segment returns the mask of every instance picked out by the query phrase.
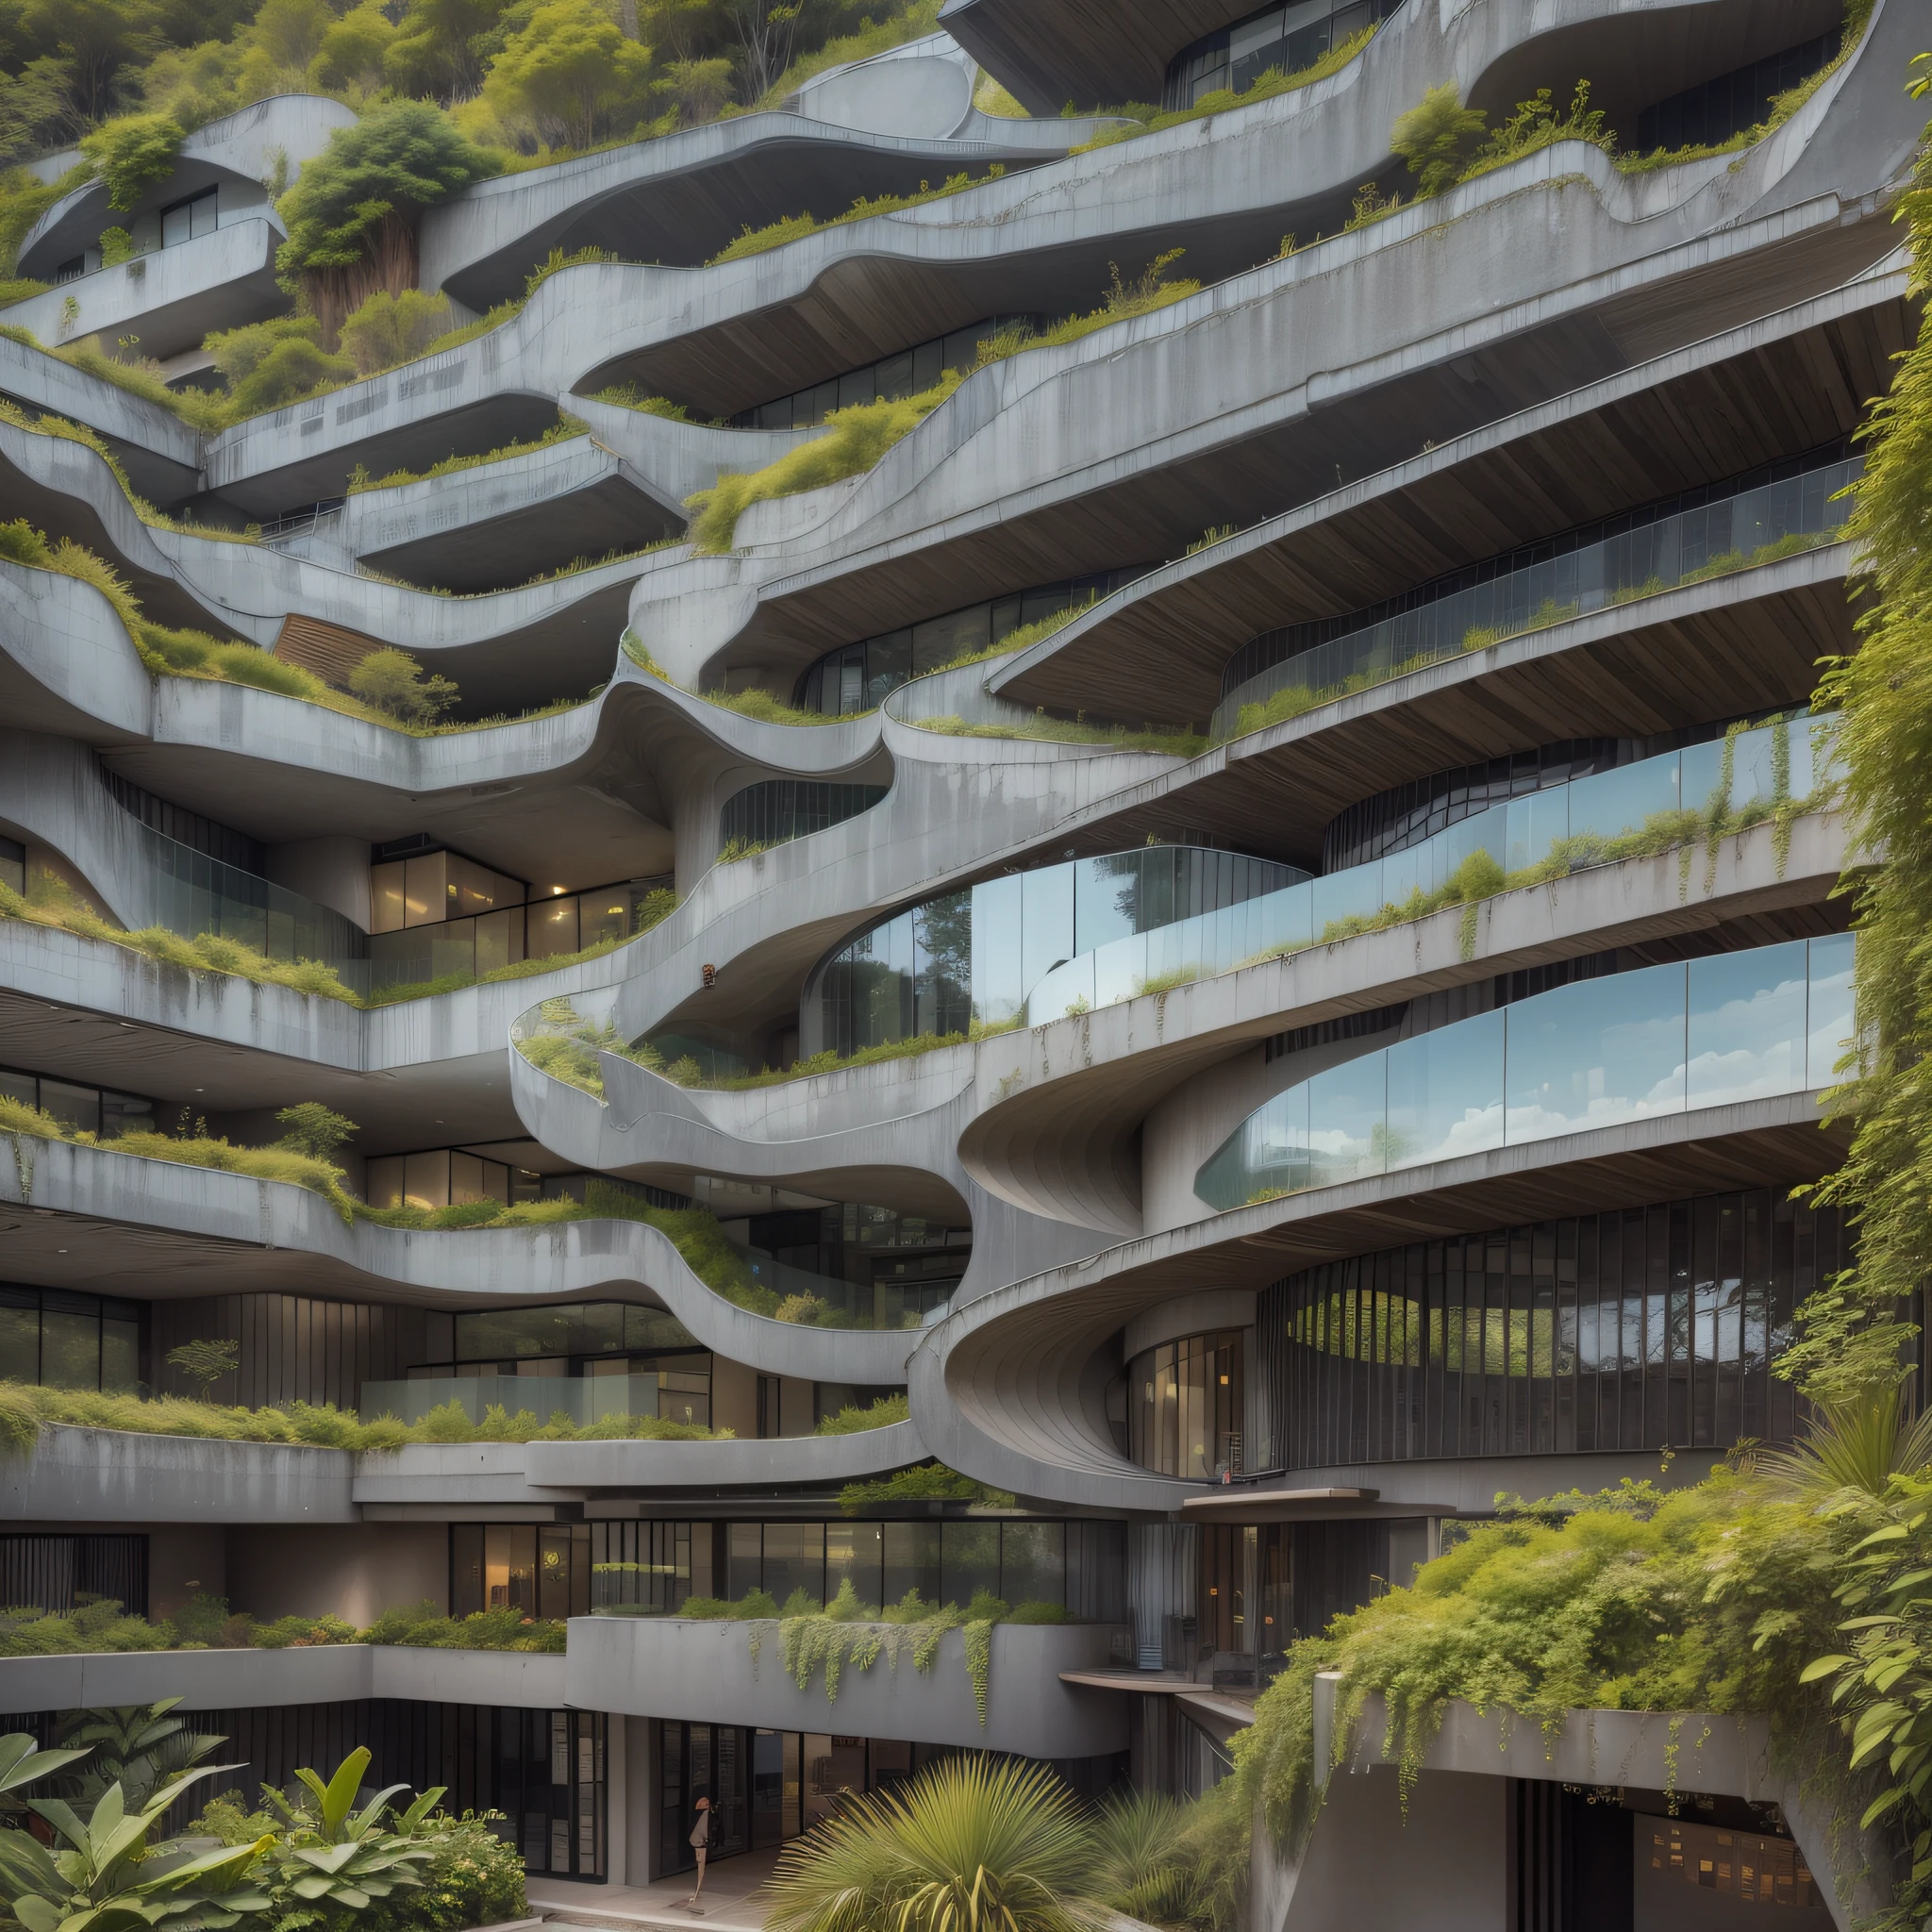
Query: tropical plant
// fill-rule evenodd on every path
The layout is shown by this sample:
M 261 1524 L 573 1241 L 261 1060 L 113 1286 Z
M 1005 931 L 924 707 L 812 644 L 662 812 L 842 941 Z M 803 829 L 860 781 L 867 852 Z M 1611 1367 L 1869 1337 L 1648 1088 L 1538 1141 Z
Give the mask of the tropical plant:
M 146 1805 L 163 1786 L 172 1786 L 211 1756 L 224 1740 L 223 1736 L 192 1733 L 183 1720 L 170 1715 L 183 1700 L 176 1696 L 144 1707 L 84 1710 L 72 1713 L 58 1733 L 60 1746 L 88 1760 L 83 1768 L 63 1779 L 70 1796 L 90 1807 L 100 1799 L 110 1785 L 120 1785 L 126 1804 L 137 1807 Z
M 84 1816 L 63 1799 L 30 1797 L 27 1807 L 51 1828 L 51 1847 L 27 1831 L 0 1827 L 0 1885 L 13 1918 L 28 1932 L 133 1932 L 148 1927 L 225 1928 L 269 1906 L 268 1896 L 247 1887 L 244 1875 L 271 1842 L 266 1836 L 243 1846 L 223 1847 L 175 1864 L 152 1878 L 140 1877 L 141 1868 L 155 1850 L 149 1838 L 186 1786 L 225 1767 L 205 1767 L 170 1779 L 143 1803 L 129 1807 L 120 1783 L 109 1783 Z M 32 1739 L 14 1733 L 0 1739 L 0 1758 L 25 1774 L 22 1783 L 41 1774 L 33 1765 Z M 82 1754 L 34 1753 L 39 1758 Z
M 529 14 L 527 26 L 511 35 L 491 65 L 485 96 L 508 119 L 527 114 L 546 140 L 585 148 L 603 132 L 619 124 L 631 127 L 645 115 L 650 104 L 651 51 L 625 38 L 608 11 L 591 0 L 551 0 Z
M 1841 1399 L 1897 1380 L 1911 1330 L 1902 1317 L 1932 1271 L 1932 842 L 1925 838 L 1925 801 L 1932 784 L 1932 552 L 1924 538 L 1932 508 L 1932 312 L 1922 314 L 1917 339 L 1860 432 L 1867 458 L 1846 534 L 1860 550 L 1857 654 L 1828 659 L 1817 701 L 1841 712 L 1837 741 L 1854 860 L 1845 876 L 1858 939 L 1856 1008 L 1861 1064 L 1826 1100 L 1828 1110 L 1854 1124 L 1848 1157 L 1817 1195 L 1856 1208 L 1860 1223 L 1857 1269 L 1826 1284 L 1802 1307 L 1799 1341 L 1787 1359 L 1828 1398 Z M 1932 147 L 1925 147 L 1899 212 L 1910 222 L 1910 287 L 1921 298 L 1932 285 Z M 1919 58 L 1914 92 L 1923 97 L 1932 86 L 1932 58 Z
M 340 332 L 341 351 L 352 360 L 359 376 L 368 376 L 419 356 L 451 325 L 451 312 L 446 296 L 408 288 L 397 294 L 378 289 L 343 321 Z
M 1074 1932 L 1086 1916 L 1080 1908 L 1093 1867 L 1088 1829 L 1077 1802 L 1047 1766 L 979 1756 L 948 1759 L 924 1771 L 896 1792 L 854 1799 L 844 1812 L 783 1848 L 766 1890 L 769 1932 L 873 1932 L 885 1925 L 901 1932 Z

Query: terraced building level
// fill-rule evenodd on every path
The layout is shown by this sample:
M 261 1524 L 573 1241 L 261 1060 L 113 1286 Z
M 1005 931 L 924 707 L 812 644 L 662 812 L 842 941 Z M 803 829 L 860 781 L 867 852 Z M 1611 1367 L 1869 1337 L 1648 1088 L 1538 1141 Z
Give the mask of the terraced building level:
M 9 1710 L 186 1698 L 265 1781 L 366 1739 L 377 1774 L 499 1808 L 551 1907 L 677 1878 L 698 1794 L 717 1805 L 716 1855 L 755 1858 L 951 1751 L 1049 1760 L 1078 1789 L 1203 1790 L 1290 1642 L 1407 1575 L 1498 1498 L 1698 1477 L 1742 1441 L 1788 1441 L 1799 1418 L 1776 1368 L 1796 1304 L 1848 1256 L 1846 1229 L 1791 1193 L 1836 1160 L 1816 1100 L 1850 1038 L 1854 959 L 1816 660 L 1854 648 L 1843 539 L 1863 418 L 1916 324 L 1891 215 L 1924 124 L 1901 85 L 1924 15 L 1902 0 L 1312 0 L 1242 15 L 1242 0 L 946 0 L 936 35 L 816 80 L 787 106 L 478 184 L 422 214 L 420 285 L 487 328 L 214 434 L 52 347 L 134 338 L 177 385 L 207 380 L 206 334 L 281 312 L 268 156 L 301 169 L 352 117 L 331 100 L 278 98 L 202 129 L 131 215 L 86 186 L 45 214 L 20 258 L 55 289 L 9 310 L 1 366 L 0 512 L 31 524 L 0 566 L 0 1370 L 49 1421 L 5 1462 L 1 1595 L 60 1615 L 104 1598 L 214 1648 L 0 1661 Z M 1480 1928 L 1718 1927 L 1743 1904 L 1739 1834 L 1794 1926 L 1839 1917 L 1826 1841 L 1742 1745 L 1681 1774 L 1641 1738 L 1584 1764 L 1444 1738 L 1401 1816 L 1392 1770 L 1347 1777 L 1299 1866 L 1256 1874 L 1254 1932 L 1407 1919 Z M 1393 125 L 1446 82 L 1486 116 L 1426 200 L 1393 148 Z M 240 1617 L 360 1630 L 425 1604 L 472 1640 L 233 1648 Z M 858 406 L 894 419 L 867 467 L 798 489 L 794 453 L 847 436 Z M 759 249 L 728 244 L 805 207 L 826 224 Z M 980 69 L 1040 119 L 974 108 Z

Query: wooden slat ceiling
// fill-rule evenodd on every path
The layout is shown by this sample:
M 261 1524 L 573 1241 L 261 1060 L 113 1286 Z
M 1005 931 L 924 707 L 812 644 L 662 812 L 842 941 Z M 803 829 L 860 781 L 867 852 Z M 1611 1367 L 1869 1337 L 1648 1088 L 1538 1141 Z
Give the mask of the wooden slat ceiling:
M 1402 1175 L 1318 1193 L 1351 1196 L 1348 1206 L 1304 1195 L 1202 1222 L 1174 1238 L 1126 1245 L 1091 1283 L 1024 1305 L 956 1345 L 948 1370 L 954 1383 L 973 1379 L 976 1362 L 1077 1352 L 1084 1339 L 1115 1329 L 1134 1311 L 1180 1293 L 1226 1289 L 1258 1290 L 1309 1266 L 1418 1241 L 1568 1216 L 1764 1186 L 1782 1189 L 1819 1176 L 1841 1159 L 1846 1137 L 1781 1109 L 1783 1121 L 1703 1139 L 1674 1131 L 1645 1146 L 1565 1161 L 1554 1144 L 1549 1160 L 1481 1179 L 1408 1192 Z
M 1006 686 L 1004 695 L 1051 708 L 1091 706 L 1095 690 L 1157 690 L 1174 708 L 1169 716 L 1203 720 L 1219 699 L 1222 665 L 1260 630 L 1358 608 L 1515 546 L 1824 444 L 1857 425 L 1866 401 L 1889 386 L 1891 358 L 1908 341 L 1907 305 L 1895 298 L 1526 434 L 1455 465 L 1286 532 L 1275 542 L 1121 605 Z
M 1491 670 L 1478 655 L 1451 660 L 1236 742 L 1224 763 L 1186 769 L 1124 804 L 1096 808 L 1086 824 L 1056 828 L 1056 841 L 1083 849 L 1118 849 L 1182 824 L 1257 854 L 1317 869 L 1324 828 L 1344 807 L 1414 777 L 1574 736 L 1647 736 L 1807 701 L 1817 682 L 1817 659 L 1850 648 L 1855 641 L 1840 577 L 1803 588 L 1725 603 L 1674 622 L 1643 624 L 1597 642 L 1569 645 L 1577 626 L 1561 627 L 1523 642 L 1520 660 Z
M 1874 223 L 1827 230 L 1755 258 L 1683 278 L 1701 292 L 1668 328 L 1634 296 L 1352 391 L 1317 409 L 1178 461 L 1146 467 L 1023 513 L 962 520 L 958 536 L 884 549 L 773 584 L 750 623 L 707 674 L 753 663 L 784 679 L 827 649 L 987 597 L 1074 575 L 1178 557 L 1205 526 L 1252 526 L 1472 433 L 1615 377 L 1682 339 L 1708 336 L 1842 285 L 1893 239 Z M 1467 561 L 1825 441 L 1852 425 L 1860 404 L 1889 381 L 1889 356 L 1910 339 L 1901 298 L 1874 293 L 1870 310 L 1807 332 L 1824 339 L 1801 354 L 1762 351 L 1763 364 L 1699 388 L 1603 432 L 1574 431 L 1514 482 L 1499 468 L 1493 484 L 1404 485 L 1423 495 L 1400 559 L 1382 562 L 1385 530 L 1371 525 L 1351 543 L 1341 511 L 1286 540 L 1286 564 L 1221 564 L 1109 615 L 1103 657 L 1078 639 L 1028 670 L 1012 695 L 1065 711 L 1097 710 L 1096 692 L 1158 692 L 1168 722 L 1204 721 L 1217 695 L 1220 663 L 1252 633 L 1295 617 L 1342 611 Z M 1485 515 L 1489 487 L 1503 494 Z M 1331 564 L 1330 541 L 1349 546 Z

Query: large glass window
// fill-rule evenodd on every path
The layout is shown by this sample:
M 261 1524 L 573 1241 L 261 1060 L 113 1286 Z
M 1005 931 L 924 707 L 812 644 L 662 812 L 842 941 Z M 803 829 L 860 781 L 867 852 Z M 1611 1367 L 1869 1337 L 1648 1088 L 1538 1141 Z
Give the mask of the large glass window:
M 143 1305 L 68 1291 L 0 1284 L 0 1379 L 67 1389 L 134 1392 L 142 1387 Z
M 911 1037 L 1008 1025 L 1022 1015 L 1031 985 L 1063 961 L 1113 941 L 1275 891 L 1307 877 L 1299 869 L 1239 854 L 1197 847 L 1155 845 L 1048 866 L 945 895 L 879 922 L 836 949 L 814 972 L 804 990 L 799 1049 L 806 1056 L 829 1049 L 842 1053 Z
M 1558 1220 L 1390 1250 L 1309 1270 L 1264 1291 L 1257 1306 L 1257 1454 L 1263 1467 L 1305 1468 L 1417 1457 L 1729 1446 L 1741 1439 L 1790 1440 L 1797 1419 L 1796 1395 L 1769 1371 L 1790 1338 L 1793 1307 L 1851 1260 L 1850 1240 L 1836 1210 L 1807 1208 L 1771 1189 Z
M 924 392 L 937 384 L 947 368 L 969 373 L 977 361 L 979 344 L 1008 328 L 1035 325 L 1037 317 L 1018 314 L 992 317 L 741 412 L 731 419 L 731 426 L 768 429 L 816 427 L 833 411 L 880 400 L 894 400 Z
M 1838 443 L 1526 545 L 1452 573 L 1373 607 L 1264 631 L 1235 652 L 1223 671 L 1222 696 L 1209 730 L 1218 739 L 1254 730 L 1294 710 L 1270 705 L 1292 695 L 1299 709 L 1371 682 L 1510 637 L 1787 554 L 1794 546 L 1833 541 L 1851 511 L 1845 495 L 1862 473 L 1862 461 Z
M 525 884 L 448 849 L 397 853 L 379 847 L 371 869 L 372 909 L 371 971 L 375 987 L 414 984 L 452 975 L 477 977 L 500 967 L 571 953 L 602 941 L 626 939 L 636 932 L 645 901 L 671 884 L 666 877 L 645 877 L 569 892 L 558 888 L 533 892 Z
M 761 1588 L 782 1607 L 795 1591 L 816 1605 L 831 1600 L 849 1578 L 857 1600 L 871 1610 L 901 1603 L 913 1591 L 930 1607 L 951 1602 L 963 1609 L 982 1591 L 1009 1604 L 1051 1604 L 1087 1620 L 1110 1621 L 1122 1615 L 1122 1524 L 1112 1524 L 966 1519 L 814 1523 L 735 1522 L 721 1526 L 715 1545 L 724 1552 L 724 1594 L 735 1600 Z M 662 1587 L 626 1581 L 643 1571 L 613 1570 L 600 1591 L 619 1614 L 632 1602 L 672 1610 L 684 1594 L 707 1594 L 697 1585 L 705 1553 L 713 1547 L 711 1524 L 696 1524 L 684 1542 L 640 1532 L 633 1550 L 599 1561 L 668 1565 L 675 1583 Z
M 131 1132 L 150 1132 L 157 1126 L 155 1102 L 148 1098 L 0 1066 L 0 1094 L 44 1112 L 74 1131 L 92 1133 L 105 1141 Z
M 816 660 L 801 676 L 793 699 L 802 708 L 828 715 L 846 715 L 874 709 L 891 691 L 913 678 L 999 645 L 1017 632 L 1102 599 L 1144 572 L 1137 566 L 1049 583 L 967 607 L 844 646 Z
M 1130 1455 L 1143 1468 L 1185 1479 L 1207 1480 L 1242 1468 L 1244 1356 L 1242 1331 L 1231 1330 L 1177 1339 L 1135 1357 L 1128 1367 Z
M 1196 1173 L 1197 1196 L 1219 1210 L 1500 1145 L 1515 1145 L 1828 1084 L 1852 1035 L 1853 937 L 1846 933 L 1670 964 L 1638 966 L 1540 991 L 1494 1011 L 1466 1018 L 1371 1052 L 1286 1089 L 1249 1116 Z
M 450 1533 L 450 1613 L 459 1618 L 481 1610 L 512 1609 L 524 1618 L 559 1621 L 590 1612 L 592 1601 L 593 1557 L 590 1524 L 453 1524 Z
M 1391 15 L 1402 0 L 1355 0 L 1337 8 L 1333 0 L 1287 0 L 1189 44 L 1169 63 L 1163 104 L 1170 110 L 1193 107 L 1209 94 L 1225 92 L 1243 92 L 1270 72 L 1291 76 L 1314 65 L 1338 45 Z

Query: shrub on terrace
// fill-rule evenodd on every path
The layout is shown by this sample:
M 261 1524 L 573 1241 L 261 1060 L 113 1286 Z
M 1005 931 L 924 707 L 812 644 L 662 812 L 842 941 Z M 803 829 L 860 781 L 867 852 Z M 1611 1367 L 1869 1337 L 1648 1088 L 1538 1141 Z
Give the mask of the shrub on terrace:
M 84 135 L 79 145 L 108 192 L 109 206 L 119 212 L 134 208 L 149 183 L 164 178 L 173 171 L 183 138 L 183 129 L 170 115 L 148 113 L 121 116 Z

